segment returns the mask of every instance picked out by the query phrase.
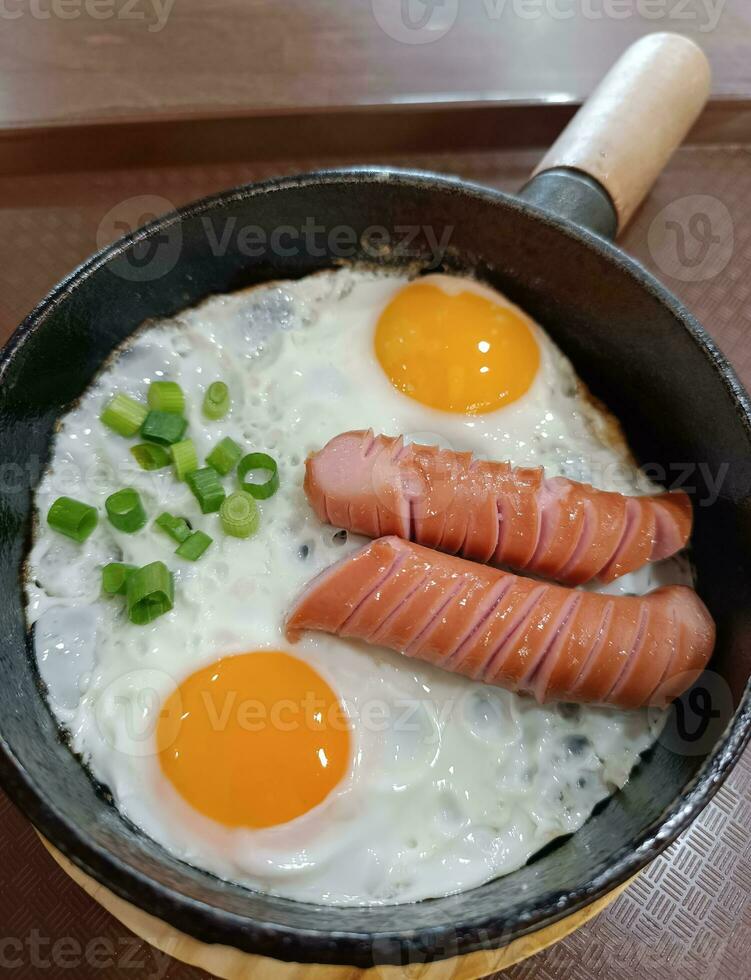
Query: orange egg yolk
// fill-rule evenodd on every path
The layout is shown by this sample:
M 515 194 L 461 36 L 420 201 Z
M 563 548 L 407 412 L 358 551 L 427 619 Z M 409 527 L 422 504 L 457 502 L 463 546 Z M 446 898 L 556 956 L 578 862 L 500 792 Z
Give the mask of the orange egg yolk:
M 342 779 L 350 763 L 350 729 L 338 696 L 314 669 L 296 657 L 277 651 L 258 651 L 226 657 L 191 675 L 170 695 L 163 707 L 156 733 L 160 764 L 164 773 L 182 797 L 199 812 L 225 826 L 261 828 L 284 823 L 304 814 L 323 801 Z
M 516 311 L 470 291 L 448 294 L 437 285 L 417 281 L 400 291 L 381 314 L 376 328 L 375 351 L 382 368 L 395 388 L 423 404 L 445 411 L 466 414 L 481 414 L 497 410 L 521 397 L 531 385 L 539 368 L 540 352 L 528 320 Z

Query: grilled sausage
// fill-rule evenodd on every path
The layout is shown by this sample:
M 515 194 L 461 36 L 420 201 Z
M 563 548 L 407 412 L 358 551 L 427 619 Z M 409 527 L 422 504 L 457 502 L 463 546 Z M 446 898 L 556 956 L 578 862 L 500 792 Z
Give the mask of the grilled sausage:
M 708 663 L 714 645 L 715 625 L 697 593 L 685 586 L 665 586 L 645 596 L 616 596 L 575 590 L 530 579 L 447 555 L 391 536 L 378 539 L 328 569 L 310 583 L 287 616 L 287 637 L 293 642 L 302 630 L 320 630 L 377 644 L 483 682 L 536 696 L 539 701 L 559 700 L 605 704 L 628 708 L 651 705 L 665 706 L 692 684 Z
M 681 491 L 632 498 L 559 477 L 545 479 L 542 468 L 512 468 L 509 463 L 479 461 L 470 454 L 413 444 L 405 445 L 401 437 L 374 436 L 371 430 L 340 434 L 307 460 L 304 488 L 313 509 L 322 521 L 374 538 L 390 534 L 469 559 L 517 568 L 576 586 L 596 578 L 607 583 L 646 564 L 672 555 L 684 547 L 692 529 L 692 511 L 688 496 Z

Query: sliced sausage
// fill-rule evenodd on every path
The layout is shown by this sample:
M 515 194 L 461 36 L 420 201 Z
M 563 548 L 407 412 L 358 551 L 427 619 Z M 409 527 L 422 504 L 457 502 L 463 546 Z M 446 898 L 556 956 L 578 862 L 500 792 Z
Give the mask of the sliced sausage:
M 508 566 L 577 586 L 596 578 L 607 583 L 650 562 L 671 556 L 686 545 L 693 524 L 689 497 L 681 491 L 631 498 L 561 477 L 545 478 L 542 468 L 512 468 L 508 462 L 481 462 L 470 454 L 413 444 L 405 445 L 402 439 L 360 431 L 340 434 L 307 460 L 304 489 L 320 520 L 372 538 L 391 534 L 476 561 Z
M 607 704 L 625 708 L 667 704 L 691 685 L 706 666 L 714 646 L 715 626 L 697 593 L 685 586 L 666 586 L 644 596 L 615 596 L 575 590 L 526 578 L 449 555 L 391 536 L 378 539 L 325 571 L 308 585 L 287 617 L 287 638 L 294 642 L 302 630 L 319 630 L 383 646 L 477 680 L 536 696 L 539 701 L 558 700 Z

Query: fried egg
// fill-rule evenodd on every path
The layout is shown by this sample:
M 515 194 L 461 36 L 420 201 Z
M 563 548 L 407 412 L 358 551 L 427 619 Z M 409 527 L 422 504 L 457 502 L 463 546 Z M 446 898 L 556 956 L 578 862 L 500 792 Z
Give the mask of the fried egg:
M 417 279 L 353 268 L 211 298 L 192 310 L 138 330 L 61 422 L 48 468 L 35 495 L 39 517 L 28 562 L 28 615 L 49 704 L 76 753 L 111 793 L 119 810 L 174 855 L 193 865 L 255 889 L 307 902 L 356 905 L 408 902 L 458 892 L 518 868 L 552 839 L 580 828 L 597 802 L 621 786 L 661 728 L 657 713 L 537 703 L 383 650 L 322 634 L 308 635 L 290 649 L 281 628 L 290 603 L 309 579 L 364 542 L 315 519 L 302 490 L 305 457 L 341 431 L 364 428 L 532 466 L 629 494 L 654 491 L 603 414 L 581 389 L 570 364 L 537 324 L 497 292 L 475 281 L 436 275 Z M 139 470 L 125 440 L 98 421 L 104 403 L 116 391 L 144 400 L 150 381 L 176 380 L 186 394 L 186 418 L 201 461 L 224 436 L 278 460 L 281 489 L 260 504 L 260 530 L 247 540 L 223 536 L 216 514 L 203 515 L 192 493 L 167 470 Z M 175 572 L 175 609 L 144 627 L 129 623 L 121 603 L 101 594 L 101 567 L 112 560 L 142 566 L 159 559 Z M 52 501 L 63 493 L 104 509 L 104 498 L 124 485 L 138 489 L 150 520 L 138 534 L 120 533 L 104 518 L 82 546 L 54 533 L 43 520 Z M 200 561 L 183 561 L 152 520 L 168 509 L 215 539 Z M 607 586 L 610 592 L 639 592 L 692 577 L 684 559 L 648 566 Z M 233 407 L 225 420 L 209 422 L 200 413 L 204 391 L 217 378 L 229 385 Z
M 521 311 L 492 297 L 444 280 L 413 282 L 394 296 L 379 317 L 375 335 L 375 349 L 378 360 L 393 386 L 424 405 L 445 411 L 469 415 L 493 412 L 525 396 L 539 371 L 540 353 L 531 322 Z

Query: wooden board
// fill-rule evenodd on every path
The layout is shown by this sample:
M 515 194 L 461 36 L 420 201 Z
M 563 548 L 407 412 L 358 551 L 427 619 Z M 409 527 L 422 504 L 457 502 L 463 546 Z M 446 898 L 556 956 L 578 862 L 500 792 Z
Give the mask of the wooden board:
M 406 977 L 415 980 L 475 980 L 511 966 L 541 951 L 569 935 L 601 912 L 630 885 L 634 878 L 584 909 L 528 936 L 523 937 L 500 949 L 480 951 L 429 964 L 415 964 L 408 967 L 378 966 L 366 969 L 325 965 L 286 963 L 269 958 L 245 953 L 227 946 L 206 944 L 198 941 L 126 902 L 86 875 L 42 837 L 44 846 L 67 874 L 108 912 L 140 938 L 176 959 L 204 970 L 224 980 L 348 980 L 393 980 Z

